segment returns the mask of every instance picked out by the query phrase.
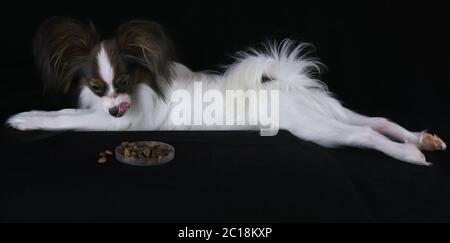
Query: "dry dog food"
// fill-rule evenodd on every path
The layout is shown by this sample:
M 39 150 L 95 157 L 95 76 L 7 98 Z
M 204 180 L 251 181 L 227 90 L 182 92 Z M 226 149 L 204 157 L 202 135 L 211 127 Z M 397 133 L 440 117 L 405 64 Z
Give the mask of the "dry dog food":
M 107 158 L 105 157 L 101 157 L 98 161 L 98 163 L 102 164 L 107 162 Z
M 119 146 L 117 151 L 126 159 L 154 159 L 154 158 L 158 159 L 169 155 L 170 151 L 169 147 L 165 145 L 158 145 L 150 146 L 140 143 L 124 142 Z
M 107 163 L 108 160 L 107 157 L 113 154 L 111 150 L 107 150 L 99 153 L 100 158 L 98 159 L 98 163 L 102 164 Z

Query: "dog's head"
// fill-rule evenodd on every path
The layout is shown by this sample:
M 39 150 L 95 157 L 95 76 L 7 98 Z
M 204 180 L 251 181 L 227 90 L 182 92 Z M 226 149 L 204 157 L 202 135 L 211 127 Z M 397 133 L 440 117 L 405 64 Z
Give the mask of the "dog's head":
M 99 98 L 105 111 L 115 117 L 122 117 L 132 104 L 132 96 L 139 83 L 145 83 L 153 89 L 156 94 L 164 98 L 164 89 L 170 79 L 170 67 L 173 55 L 173 47 L 170 39 L 161 25 L 150 21 L 134 20 L 123 24 L 117 29 L 114 39 L 100 40 L 92 23 L 87 25 L 76 20 L 58 17 L 54 17 L 44 22 L 38 30 L 34 43 L 34 54 L 47 91 L 53 90 L 66 93 L 74 84 L 89 88 L 92 93 Z

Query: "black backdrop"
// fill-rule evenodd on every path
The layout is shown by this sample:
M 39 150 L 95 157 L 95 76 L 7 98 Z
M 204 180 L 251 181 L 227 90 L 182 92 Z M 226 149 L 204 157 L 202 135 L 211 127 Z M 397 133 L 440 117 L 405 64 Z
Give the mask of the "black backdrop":
M 154 20 L 166 26 L 174 39 L 179 60 L 194 70 L 215 69 L 220 65 L 230 63 L 235 52 L 258 44 L 266 40 L 289 38 L 314 44 L 317 49 L 316 54 L 328 67 L 322 78 L 345 105 L 364 114 L 389 117 L 413 130 L 429 129 L 440 133 L 445 140 L 450 140 L 448 106 L 450 100 L 447 87 L 450 80 L 450 54 L 449 49 L 450 9 L 440 2 L 421 1 L 417 3 L 400 3 L 396 1 L 362 1 L 354 2 L 328 1 L 257 2 L 243 1 L 210 1 L 206 3 L 173 1 L 129 1 L 67 1 L 31 3 L 11 2 L 1 9 L 1 47 L 0 70 L 1 92 L 1 119 L 15 112 L 33 109 L 54 109 L 72 104 L 70 98 L 49 98 L 42 95 L 38 76 L 34 70 L 31 52 L 31 40 L 37 25 L 50 16 L 68 16 L 86 21 L 92 20 L 104 37 L 110 36 L 121 22 L 135 18 Z M 449 219 L 449 211 L 442 203 L 449 202 L 449 179 L 448 151 L 434 158 L 440 167 L 432 171 L 399 163 L 390 168 L 393 159 L 379 165 L 375 162 L 386 159 L 383 155 L 369 152 L 358 155 L 372 157 L 370 166 L 350 157 L 359 150 L 344 150 L 340 157 L 345 163 L 344 170 L 356 176 L 356 181 L 375 177 L 378 181 L 367 188 L 356 183 L 356 187 L 364 196 L 363 201 L 369 204 L 369 212 L 363 211 L 363 215 L 380 216 L 392 220 L 405 201 L 414 204 L 418 200 L 415 206 L 401 210 L 400 219 Z M 338 213 L 338 207 L 325 206 L 322 200 L 307 202 L 310 210 L 315 203 L 323 207 L 311 211 L 325 215 L 333 211 L 326 220 L 340 220 L 344 214 L 352 215 L 351 206 Z M 34 173 L 32 169 L 27 169 L 3 162 L 2 178 L 14 178 L 16 171 Z M 12 210 L 15 200 L 9 199 L 7 208 L 9 217 L 39 214 L 34 211 Z M 410 198 L 395 194 L 403 190 L 406 182 L 411 181 L 408 190 L 418 189 L 416 193 L 407 194 Z M 284 133 L 272 142 L 283 145 L 293 138 Z M 67 139 L 76 139 L 66 143 L 77 146 L 77 139 L 85 140 L 85 135 L 72 134 Z M 253 146 L 247 153 L 248 160 L 258 155 L 258 147 Z M 384 195 L 396 201 L 387 209 L 383 207 Z M 383 184 L 384 176 L 391 178 L 401 175 L 403 179 L 396 184 L 389 180 Z M 203 139 L 220 147 L 221 139 L 210 139 L 200 136 L 199 141 Z M 237 137 L 223 137 L 229 147 Z M 437 177 L 423 187 L 419 180 Z M 307 190 L 324 190 L 325 185 L 320 184 Z M 172 137 L 169 133 L 167 140 L 180 143 L 178 136 Z M 239 219 L 239 212 L 245 212 L 245 208 L 239 208 L 232 219 Z M 314 178 L 316 174 L 300 175 L 292 176 L 305 176 L 303 181 Z M 235 183 L 245 182 L 244 170 Z M 224 170 L 235 176 L 230 168 L 243 169 L 236 165 Z M 88 191 L 84 196 L 93 198 L 96 192 Z M 2 195 L 13 195 L 20 186 Z M 81 166 L 76 173 L 92 169 Z M 315 156 L 305 155 L 310 162 L 314 162 Z M 102 135 L 90 142 L 102 142 Z M 254 136 L 251 144 L 258 144 L 258 137 Z M 303 149 L 319 149 L 308 144 Z M 52 172 L 65 169 L 58 165 Z M 58 144 L 65 139 L 60 138 L 52 142 Z M 260 147 L 267 149 L 267 139 Z M 432 205 L 436 211 L 423 209 Z M 288 149 L 292 156 L 300 156 Z M 39 152 L 33 150 L 33 155 L 39 156 Z M 287 161 L 289 156 L 284 153 L 283 158 Z M 235 193 L 242 197 L 244 191 Z M 120 135 L 111 141 L 119 141 Z M 389 192 L 385 192 L 386 188 L 394 188 Z M 164 133 L 156 136 L 163 139 Z M 42 170 L 51 167 L 42 165 Z M 429 193 L 430 186 L 436 189 Z M 432 201 L 430 205 L 419 205 Z M 9 139 L 8 133 L 2 137 Z M 236 152 L 246 154 L 245 150 Z M 213 154 L 215 160 L 221 160 Z

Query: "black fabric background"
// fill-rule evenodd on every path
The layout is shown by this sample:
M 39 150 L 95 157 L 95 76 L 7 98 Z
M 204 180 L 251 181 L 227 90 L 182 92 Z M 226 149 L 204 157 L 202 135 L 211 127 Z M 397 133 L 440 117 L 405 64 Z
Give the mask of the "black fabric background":
M 215 222 L 397 222 L 450 221 L 450 177 L 449 152 L 425 153 L 435 166 L 428 168 L 409 165 L 387 157 L 378 152 L 348 148 L 330 150 L 302 141 L 283 131 L 278 136 L 264 138 L 253 132 L 198 132 L 74 133 L 18 132 L 3 127 L 0 170 L 0 221 L 78 221 Z M 317 49 L 316 54 L 329 68 L 321 77 L 347 107 L 368 115 L 388 117 L 412 130 L 428 129 L 439 134 L 445 141 L 450 141 L 448 84 L 450 80 L 449 24 L 450 18 L 448 6 L 438 2 L 405 3 L 382 1 L 350 3 L 314 1 L 279 2 L 267 4 L 253 2 L 221 1 L 180 3 L 168 1 L 129 1 L 118 3 L 106 2 L 60 1 L 24 4 L 12 3 L 2 8 L 1 21 L 1 120 L 16 112 L 34 109 L 55 109 L 74 105 L 72 97 L 43 97 L 39 79 L 34 69 L 31 53 L 31 40 L 37 25 L 50 16 L 68 16 L 86 21 L 92 20 L 104 37 L 111 36 L 119 23 L 134 18 L 154 20 L 166 26 L 174 39 L 180 61 L 195 70 L 214 69 L 230 62 L 235 52 L 268 40 L 288 38 L 313 43 Z M 168 165 L 152 168 L 132 168 L 113 162 L 101 167 L 96 163 L 97 153 L 122 140 L 160 140 L 173 144 L 177 150 L 177 159 Z

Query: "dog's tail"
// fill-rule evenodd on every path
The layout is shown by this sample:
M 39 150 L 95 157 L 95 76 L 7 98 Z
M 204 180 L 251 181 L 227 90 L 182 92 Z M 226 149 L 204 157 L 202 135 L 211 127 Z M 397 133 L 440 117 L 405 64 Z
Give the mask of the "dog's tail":
M 225 76 L 229 85 L 239 87 L 244 87 L 254 89 L 259 89 L 276 84 L 282 90 L 289 90 L 301 87 L 328 92 L 327 86 L 316 78 L 325 67 L 318 59 L 310 57 L 310 53 L 315 49 L 311 44 L 305 43 L 296 44 L 294 41 L 287 39 L 279 43 L 275 41 L 271 43 L 264 44 L 262 49 L 250 49 L 244 52 L 240 52 L 235 56 L 236 62 L 228 67 Z
M 265 45 L 260 50 L 256 49 L 251 49 L 245 52 L 239 52 L 236 56 L 236 62 L 227 67 L 224 77 L 225 79 L 226 89 L 234 90 L 239 89 L 247 90 L 276 89 L 295 95 L 297 99 L 301 99 L 303 104 L 306 104 L 313 109 L 335 117 L 342 118 L 345 114 L 342 107 L 329 91 L 327 86 L 317 78 L 326 67 L 317 59 L 310 56 L 314 49 L 313 45 L 306 43 L 297 43 L 291 40 L 287 39 L 279 43 L 275 41 Z

